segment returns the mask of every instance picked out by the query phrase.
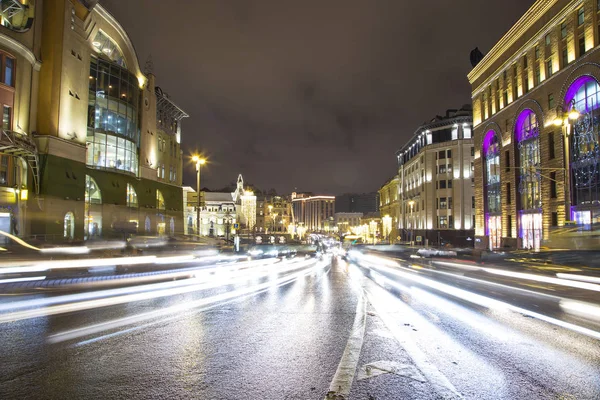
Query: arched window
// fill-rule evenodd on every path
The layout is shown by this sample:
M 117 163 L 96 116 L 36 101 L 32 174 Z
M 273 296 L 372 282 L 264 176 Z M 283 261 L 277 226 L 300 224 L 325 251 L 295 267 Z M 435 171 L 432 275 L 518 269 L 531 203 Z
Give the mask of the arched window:
M 538 121 L 535 113 L 529 109 L 525 109 L 519 115 L 515 124 L 515 135 L 519 166 L 519 186 L 520 200 L 519 233 L 522 248 L 539 250 L 541 243 L 542 229 L 540 156 L 539 133 Z
M 516 122 L 515 133 L 519 157 L 520 176 L 519 181 L 519 191 L 521 194 L 521 210 L 537 210 L 541 208 L 541 189 L 539 168 L 540 167 L 539 129 L 536 116 L 532 110 L 526 109 L 519 116 Z
M 135 190 L 132 185 L 128 183 L 127 186 L 127 206 L 129 207 L 136 208 L 138 207 L 138 203 L 137 194 Z
M 94 179 L 90 176 L 86 174 L 85 199 L 85 207 L 84 238 L 87 239 L 101 236 L 102 232 L 102 197 L 100 188 Z
M 493 130 L 489 130 L 484 137 L 482 148 L 482 153 L 484 157 L 484 185 L 485 189 L 484 193 L 485 205 L 485 222 L 486 234 L 489 238 L 490 242 L 490 248 L 493 249 L 501 247 L 501 195 L 500 172 L 500 142 L 499 135 Z
M 597 81 L 589 76 L 582 76 L 576 80 L 567 91 L 565 98 L 566 107 L 575 108 L 579 113 L 579 118 L 573 122 L 573 129 L 571 143 L 571 158 L 570 162 L 572 182 L 572 199 L 576 209 L 573 216 L 575 220 L 582 224 L 589 224 L 596 221 L 600 221 L 600 211 L 592 212 L 589 207 L 597 204 L 600 199 L 600 149 L 598 137 L 598 133 L 600 122 L 600 88 Z
M 157 200 L 157 204 L 156 206 L 157 210 L 161 210 L 164 211 L 165 209 L 165 203 L 163 195 L 160 190 L 157 190 L 156 192 Z
M 64 220 L 64 226 L 63 237 L 68 240 L 72 240 L 74 238 L 75 224 L 75 217 L 73 213 L 68 211 L 65 215 Z

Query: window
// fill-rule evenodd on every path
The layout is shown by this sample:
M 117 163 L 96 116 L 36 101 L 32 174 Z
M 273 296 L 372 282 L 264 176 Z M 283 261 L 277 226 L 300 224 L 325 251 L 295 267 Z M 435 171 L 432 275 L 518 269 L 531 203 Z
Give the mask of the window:
M 443 197 L 439 199 L 440 209 L 447 209 L 447 199 L 444 197 Z
M 578 10 L 577 17 L 578 26 L 581 26 L 584 22 L 585 17 L 584 12 L 584 7 L 582 7 Z
M 135 190 L 132 185 L 128 183 L 127 186 L 127 206 L 130 207 L 138 207 L 138 203 L 137 194 Z
M 5 105 L 4 107 L 3 105 L 3 110 L 2 129 L 5 130 L 11 130 L 11 120 L 12 112 L 11 107 Z
M 442 180 L 440 181 L 439 182 L 439 189 L 446 189 L 446 180 Z
M 550 132 L 548 136 L 549 144 L 549 159 L 551 160 L 555 158 L 555 141 L 554 136 L 555 136 L 554 132 Z
M 504 106 L 508 105 L 508 90 L 504 90 L 503 93 L 503 100 Z
M 451 210 L 452 208 L 452 197 L 448 197 L 447 204 L 447 208 Z
M 555 198 L 557 197 L 557 187 L 556 176 L 556 172 L 551 172 L 550 175 L 550 197 L 554 199 Z
M 160 190 L 157 190 L 156 193 L 156 206 L 157 210 L 165 210 L 165 201 L 163 195 Z
M 551 43 L 551 38 L 550 34 L 547 34 L 545 37 L 545 42 L 546 46 L 549 46 Z
M 474 162 L 471 162 L 471 171 L 474 171 Z
M 518 67 L 516 63 L 513 66 L 513 78 L 516 80 L 518 73 Z
M 513 216 L 509 215 L 507 217 L 507 237 L 512 237 L 512 217 Z
M 445 174 L 446 172 L 446 165 L 440 165 L 439 168 L 439 172 L 437 173 L 441 174 Z
M 552 212 L 551 217 L 551 226 L 555 227 L 558 226 L 558 213 L 556 212 Z
M 536 60 L 540 58 L 540 51 L 539 46 L 535 46 L 535 58 Z
M 449 150 L 447 150 L 447 158 L 451 158 L 452 156 L 452 152 L 449 148 Z
M 450 190 L 453 186 L 451 185 L 453 185 L 452 180 L 448 180 L 447 186 Z
M 444 150 L 440 150 L 442 151 L 439 151 L 438 155 L 438 159 L 445 159 L 446 157 L 446 152 Z
M 439 227 L 442 228 L 447 228 L 448 226 L 447 222 L 448 224 L 447 218 L 446 216 L 440 216 L 439 219 Z
M 580 37 L 578 43 L 579 52 L 579 56 L 583 56 L 584 55 L 586 51 L 585 46 L 585 39 L 584 37 Z
M 472 136 L 472 127 L 465 124 L 463 124 L 463 138 L 466 139 L 470 139 Z
M 561 38 L 563 39 L 567 37 L 567 26 L 566 22 L 562 22 L 560 26 L 561 32 Z
M 552 93 L 548 95 L 548 109 L 550 110 L 554 109 L 555 105 L 554 97 L 553 93 Z
M 504 70 L 503 73 L 503 79 L 506 83 L 507 77 L 507 70 Z
M 551 59 L 550 59 L 546 61 L 546 79 L 552 76 L 553 72 L 553 64 Z
M 506 150 L 505 153 L 505 171 L 508 172 L 510 171 L 510 154 L 509 150 Z
M 528 93 L 530 88 L 529 85 L 529 80 L 528 76 L 527 71 L 525 71 L 525 75 L 523 80 L 524 86 L 524 92 L 527 93 Z
M 562 51 L 562 66 L 564 67 L 568 65 L 568 52 L 567 48 L 564 48 Z
M 14 86 L 13 78 L 14 64 L 14 59 L 10 57 L 6 56 L 4 58 L 4 66 L 5 64 L 4 72 L 4 76 L 3 83 L 9 86 Z
M 508 183 L 506 185 L 506 202 L 508 205 L 512 204 L 512 200 L 511 202 L 512 196 L 511 189 L 511 185 L 512 184 Z
M 524 56 L 523 57 L 523 68 L 527 68 L 528 66 L 528 60 L 526 55 Z
M 453 220 L 453 216 L 451 215 L 449 216 L 448 217 L 448 225 L 450 229 L 453 229 L 454 227 Z
M 475 206 L 475 198 L 473 195 L 472 200 L 472 207 L 474 210 Z
M 539 64 L 535 69 L 535 84 L 538 85 L 541 81 L 541 72 Z

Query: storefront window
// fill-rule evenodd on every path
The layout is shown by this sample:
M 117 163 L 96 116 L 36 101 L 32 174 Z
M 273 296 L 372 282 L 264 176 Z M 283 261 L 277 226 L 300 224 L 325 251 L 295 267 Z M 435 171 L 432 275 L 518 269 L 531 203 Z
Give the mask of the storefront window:
M 68 211 L 65 215 L 64 220 L 64 226 L 63 237 L 70 240 L 74 238 L 75 222 L 75 218 L 73 213 Z

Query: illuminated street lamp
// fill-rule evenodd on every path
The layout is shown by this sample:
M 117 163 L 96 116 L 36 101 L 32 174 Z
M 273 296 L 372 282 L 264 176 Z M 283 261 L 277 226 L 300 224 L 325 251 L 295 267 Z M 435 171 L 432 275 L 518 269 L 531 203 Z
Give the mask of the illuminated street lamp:
M 414 239 L 414 222 L 413 209 L 415 202 L 414 200 L 411 200 L 407 203 L 409 204 L 411 209 L 410 214 L 411 212 L 411 225 L 410 223 L 411 229 L 411 239 L 410 241 L 412 246 Z
M 569 138 L 573 125 L 581 116 L 575 105 L 575 99 L 572 99 L 565 110 L 557 106 L 556 117 L 553 122 L 555 126 L 562 127 L 564 166 L 564 179 L 565 203 L 565 209 L 569 222 L 572 218 L 571 211 L 571 193 L 570 180 L 569 161 L 570 157 Z
M 206 160 L 197 155 L 192 156 L 192 161 L 196 163 L 197 181 L 197 205 L 196 209 L 197 235 L 200 236 L 200 218 L 201 194 L 200 177 L 201 165 L 204 165 L 206 162 Z

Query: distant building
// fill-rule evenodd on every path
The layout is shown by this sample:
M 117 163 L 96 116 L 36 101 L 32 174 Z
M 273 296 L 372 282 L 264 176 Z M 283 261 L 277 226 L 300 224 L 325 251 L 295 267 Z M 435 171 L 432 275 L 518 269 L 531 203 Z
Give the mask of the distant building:
M 288 232 L 288 227 L 292 221 L 291 210 L 291 200 L 289 196 L 267 195 L 257 196 L 257 209 L 256 222 L 257 232 L 275 232 L 284 233 Z
M 200 209 L 200 236 L 222 237 L 226 237 L 235 233 L 234 226 L 238 220 L 237 213 L 237 208 L 233 197 L 233 193 L 227 192 L 203 192 L 203 205 Z M 185 210 L 185 234 L 195 234 L 197 223 L 197 193 L 190 187 L 183 187 Z
M 361 219 L 364 215 L 361 213 L 356 213 L 336 212 L 334 216 L 335 224 L 337 231 L 340 235 L 350 233 L 356 233 L 357 229 L 361 226 Z
M 364 215 L 361 219 L 361 225 L 360 234 L 362 237 L 364 243 L 370 243 L 374 244 L 384 239 L 382 236 L 382 220 L 379 212 L 371 212 Z
M 335 203 L 336 211 L 339 212 L 353 213 L 358 212 L 365 214 L 366 213 L 375 212 L 379 211 L 379 192 L 373 192 L 371 193 L 364 193 L 360 194 L 352 193 L 348 193 L 341 195 L 335 197 Z
M 475 211 L 473 165 L 474 153 L 472 134 L 472 111 L 469 104 L 458 110 L 447 110 L 445 116 L 437 116 L 417 129 L 412 138 L 397 152 L 398 166 L 400 219 L 399 224 L 401 241 L 414 241 L 421 244 L 436 244 L 451 243 L 455 245 L 465 246 L 473 243 Z
M 320 232 L 325 230 L 325 222 L 335 215 L 335 196 L 318 195 L 312 196 L 305 193 L 292 193 L 292 207 L 295 225 L 298 227 L 303 226 L 306 230 L 314 232 Z
M 401 216 L 400 210 L 399 193 L 399 184 L 400 180 L 398 174 L 385 183 L 379 190 L 380 210 L 380 214 L 382 218 L 383 232 L 384 237 L 392 243 L 397 240 L 399 233 L 398 229 Z

